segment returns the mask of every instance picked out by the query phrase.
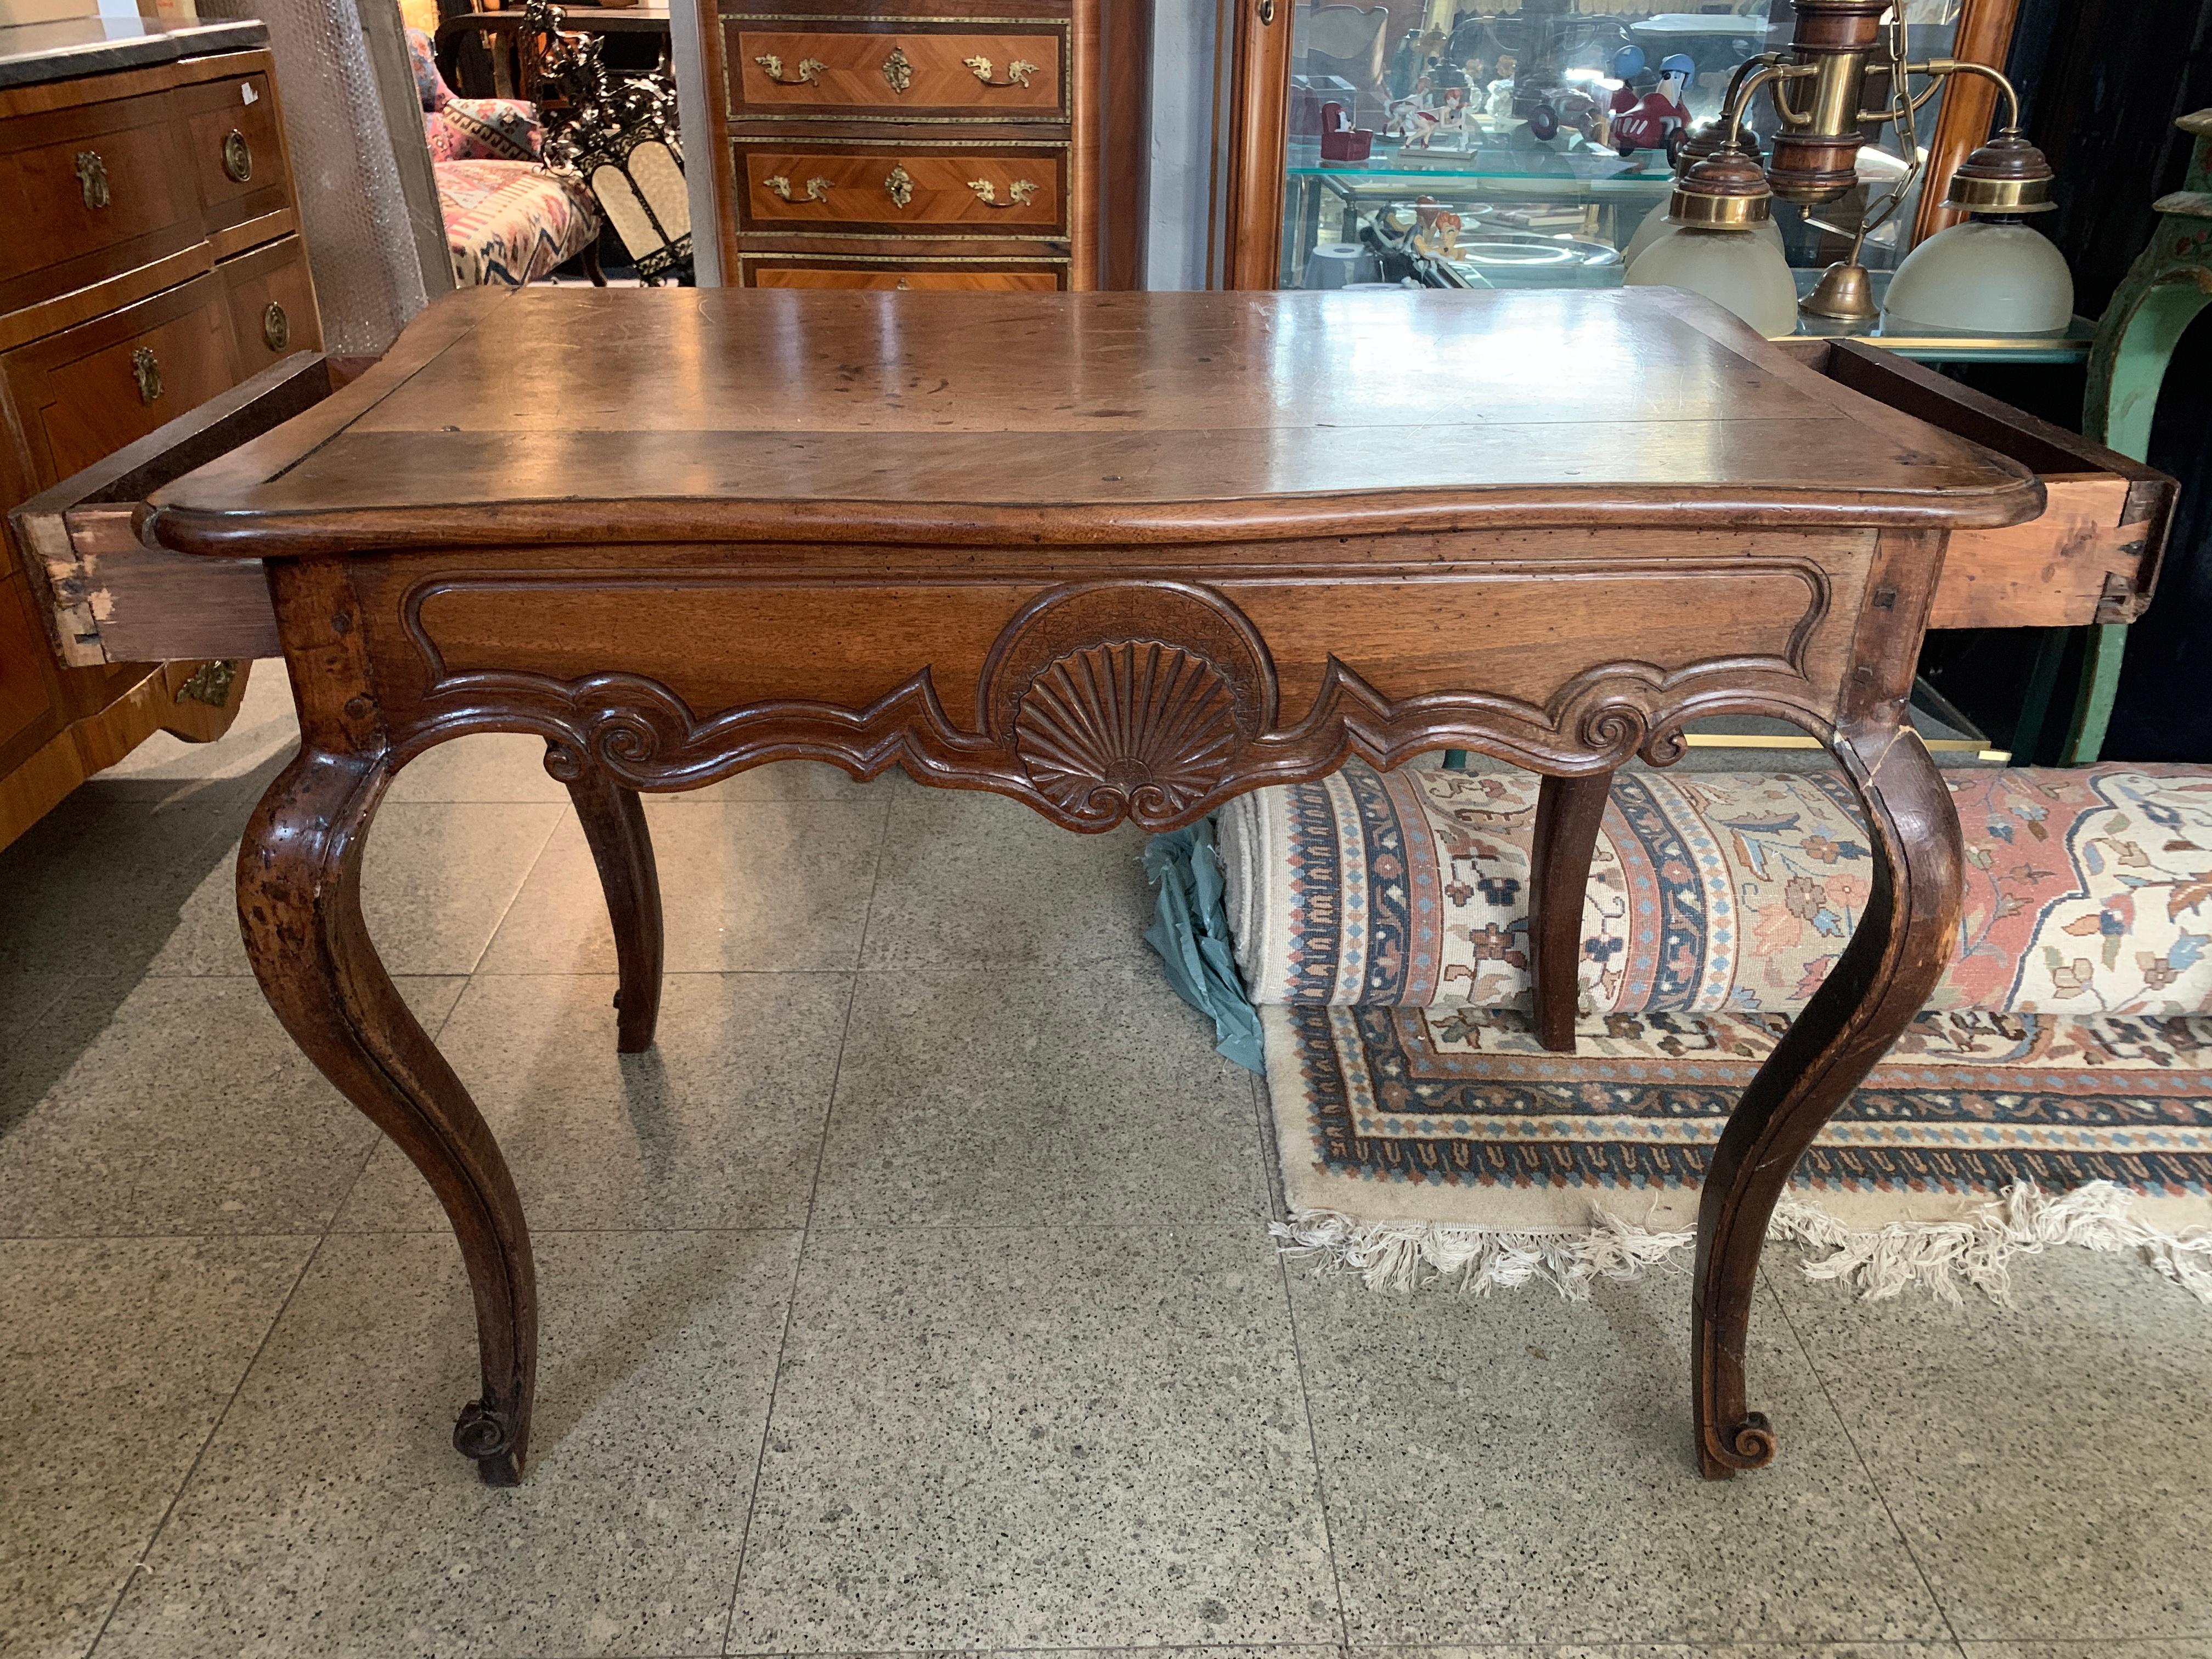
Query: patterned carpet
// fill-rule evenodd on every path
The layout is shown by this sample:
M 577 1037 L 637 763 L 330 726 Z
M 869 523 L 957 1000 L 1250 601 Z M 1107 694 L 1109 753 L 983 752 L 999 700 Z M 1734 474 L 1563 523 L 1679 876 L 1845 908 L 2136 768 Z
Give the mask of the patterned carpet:
M 1709 1151 L 1736 1097 L 1788 1023 L 1786 1015 L 1609 1014 L 1584 1021 L 1575 1056 L 1539 1049 L 1523 1014 L 1456 1007 L 1271 1006 L 1260 1010 L 1287 1224 L 1283 1232 L 1391 1284 L 1418 1284 L 1441 1270 L 1488 1284 L 1541 1276 L 1571 1293 L 1591 1274 L 1656 1259 L 1687 1244 Z M 2212 1303 L 2212 1018 L 2077 1018 L 1964 1010 L 1923 1015 L 1802 1161 L 1782 1231 L 1825 1249 L 1828 1268 L 1882 1294 L 1917 1281 L 1949 1295 L 1954 1275 L 2001 1291 L 2003 1259 L 2014 1249 L 2061 1241 L 2138 1249 Z

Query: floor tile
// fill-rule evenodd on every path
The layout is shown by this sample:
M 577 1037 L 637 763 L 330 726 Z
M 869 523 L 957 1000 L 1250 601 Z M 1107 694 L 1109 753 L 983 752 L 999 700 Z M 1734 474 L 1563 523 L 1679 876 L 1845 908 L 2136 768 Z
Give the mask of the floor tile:
M 671 805 L 655 799 L 647 805 L 664 905 L 667 969 L 671 972 L 850 969 L 855 962 L 878 860 L 884 809 L 876 800 L 821 803 L 769 801 L 715 805 Z M 606 973 L 616 968 L 612 936 L 599 880 L 580 825 L 564 818 L 501 927 L 481 967 L 485 974 Z
M 715 1650 L 729 1604 L 799 1236 L 786 1231 L 556 1236 L 538 1241 L 544 1340 L 532 1468 L 518 1489 L 487 1489 L 448 1443 L 454 1407 L 477 1389 L 469 1290 L 450 1242 L 428 1235 L 331 1236 L 292 1300 L 101 1644 L 102 1659 L 312 1659 L 315 1656 L 691 1655 Z
M 2132 1257 L 2063 1249 L 2014 1263 L 2013 1311 L 1972 1295 L 1956 1310 L 1922 1296 L 1869 1304 L 1836 1286 L 1777 1275 L 1792 1320 L 1960 1638 L 2212 1636 L 2212 1545 L 2208 1545 L 2206 1472 L 2212 1469 L 2212 1315 Z
M 1966 1659 L 2212 1659 L 2212 1636 L 2169 1639 L 2063 1641 L 1970 1641 L 1961 1644 Z
M 86 1653 L 313 1247 L 313 1238 L 0 1241 L 0 1652 L 10 1656 L 76 1656 Z
M 1357 1644 L 1435 1642 L 1943 1640 L 1949 1632 L 1776 1305 L 1763 1296 L 1752 1326 L 1749 1372 L 1754 1404 L 1774 1419 L 1782 1445 L 1775 1465 L 1722 1483 L 1697 1476 L 1688 1410 L 1690 1277 L 1681 1271 L 1595 1286 L 1592 1304 L 1577 1307 L 1537 1286 L 1480 1297 L 1441 1293 L 1394 1297 L 1292 1264 L 1290 1280 L 1351 1639 Z
M 654 1048 L 640 1055 L 617 1054 L 612 977 L 483 976 L 471 982 L 441 1035 L 441 1044 L 490 1124 L 513 1170 L 532 1229 L 801 1225 L 805 1223 L 851 989 L 848 975 L 668 975 Z M 389 1143 L 379 1147 L 337 1224 L 343 1230 L 442 1229 L 443 1215 L 414 1164 Z
M 1677 1643 L 1521 1644 L 1499 1644 L 1355 1647 L 1346 1650 L 1343 1659 L 1963 1659 L 1958 1645 L 1947 1642 L 1680 1644 Z
M 1018 1225 L 1245 1221 L 1259 1230 L 1268 1204 L 1249 1075 L 1213 1053 L 1212 1025 L 1174 997 L 1152 963 L 1140 960 L 1129 966 L 862 973 L 855 992 L 814 1217 L 817 1228 L 902 1221 Z
M 96 775 L 95 787 L 118 793 L 155 799 L 173 792 L 179 782 L 242 779 L 256 775 L 270 775 L 298 747 L 299 730 L 286 667 L 281 657 L 254 662 L 239 711 L 225 735 L 211 743 L 191 743 L 162 732 L 155 733 L 118 763 Z
M 536 803 L 565 805 L 570 798 L 565 787 L 544 771 L 545 740 L 526 733 L 480 732 L 446 741 L 413 760 L 392 781 L 386 804 L 485 802 Z
M 368 930 L 388 971 L 395 975 L 466 974 L 473 969 L 567 809 L 549 804 L 397 804 L 381 806 L 372 824 L 363 858 L 362 908 Z M 192 892 L 174 929 L 147 970 L 159 975 L 250 975 L 236 916 L 235 842 Z
M 861 965 L 872 969 L 1129 961 L 1153 908 L 1141 861 L 1146 834 L 1130 825 L 1096 836 L 1061 830 L 1018 802 L 981 793 L 907 788 L 890 795 L 890 825 Z
M 730 1638 L 734 1654 L 1333 1640 L 1338 1626 L 1311 1455 L 1278 1273 L 1265 1241 L 1245 1229 L 963 1229 L 928 1225 L 810 1236 L 796 1294 Z
M 251 805 L 229 797 L 179 801 L 130 799 L 100 794 L 89 785 L 66 799 L 0 854 L 0 1000 L 11 1006 L 52 1006 L 54 988 L 83 974 L 137 976 L 167 946 L 201 884 L 208 879 L 231 880 L 235 841 Z
M 800 760 L 775 763 L 756 767 L 704 788 L 653 798 L 672 803 L 706 805 L 765 800 L 884 800 L 897 790 L 915 788 L 896 767 L 877 779 L 863 781 L 829 763 Z
M 329 1222 L 379 1134 L 373 1124 L 323 1079 L 278 1024 L 252 979 L 91 981 L 33 1037 L 17 1045 L 0 1073 L 0 1235 L 277 1233 L 319 1231 Z M 400 980 L 398 986 L 419 1018 L 434 1032 L 461 992 L 460 979 Z

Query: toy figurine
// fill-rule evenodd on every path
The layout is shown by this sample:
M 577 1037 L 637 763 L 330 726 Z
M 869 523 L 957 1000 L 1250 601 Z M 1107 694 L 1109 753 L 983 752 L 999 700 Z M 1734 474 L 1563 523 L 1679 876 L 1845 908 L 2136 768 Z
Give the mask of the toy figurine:
M 1324 102 L 1320 110 L 1320 154 L 1324 161 L 1362 162 L 1369 161 L 1375 133 L 1370 130 L 1356 128 L 1341 102 Z
M 1623 99 L 1632 95 L 1626 85 L 1613 94 L 1613 112 L 1609 131 L 1613 147 L 1624 157 L 1640 149 L 1664 149 L 1672 161 L 1686 139 L 1690 114 L 1681 95 L 1694 70 L 1694 61 L 1686 54 L 1673 54 L 1661 61 L 1659 82 L 1654 89 L 1624 107 Z M 1635 49 L 1628 48 L 1616 56 L 1616 64 Z
M 1501 53 L 1497 61 L 1498 78 L 1489 83 L 1484 112 L 1494 118 L 1506 118 L 1511 116 L 1515 77 L 1517 69 L 1517 59 L 1512 53 Z

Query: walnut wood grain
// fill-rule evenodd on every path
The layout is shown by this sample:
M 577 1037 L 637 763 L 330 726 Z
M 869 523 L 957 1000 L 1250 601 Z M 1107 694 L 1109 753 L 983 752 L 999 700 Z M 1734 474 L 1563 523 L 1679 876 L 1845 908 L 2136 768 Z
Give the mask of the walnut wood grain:
M 664 935 L 660 895 L 648 827 L 637 792 L 614 782 L 602 769 L 585 763 L 578 750 L 556 745 L 549 749 L 548 769 L 566 783 L 602 882 L 617 949 L 619 982 L 614 1004 L 618 1012 L 617 1051 L 640 1053 L 653 1045 L 661 995 Z
M 1850 390 L 1698 302 L 1663 292 L 1508 295 L 936 295 L 729 290 L 611 295 L 457 297 L 430 307 L 377 368 L 293 420 L 155 492 L 141 527 L 160 546 L 197 559 L 265 558 L 302 721 L 303 757 L 270 792 L 240 856 L 240 901 L 257 969 L 288 1026 L 340 1088 L 405 1145 L 449 1209 L 477 1289 L 483 1390 L 456 1433 L 490 1479 L 518 1478 L 527 1439 L 535 1309 L 520 1204 L 481 1118 L 395 998 L 358 921 L 358 845 L 391 771 L 468 732 L 533 732 L 575 795 L 617 925 L 623 1048 L 649 1042 L 659 959 L 657 881 L 637 792 L 692 789 L 768 761 L 799 757 L 1011 796 L 1073 830 L 1184 824 L 1242 790 L 1328 774 L 1355 752 L 1388 768 L 1433 748 L 1479 749 L 1547 775 L 1535 904 L 1555 1042 L 1604 775 L 1632 757 L 1678 758 L 1686 721 L 1715 713 L 1783 717 L 1832 746 L 1864 799 L 1879 870 L 1863 925 L 1810 1011 L 1757 1077 L 1718 1148 L 1703 1200 L 1692 1399 L 1700 1467 L 1717 1476 L 1771 1455 L 1772 1428 L 1750 1410 L 1742 1353 L 1765 1222 L 1797 1155 L 1926 994 L 1948 948 L 1958 902 L 1959 834 L 1948 797 L 1905 720 L 1912 667 L 1954 529 L 2017 523 L 2043 503 L 2033 471 Z M 1403 377 L 1341 375 L 1343 363 L 1387 359 L 1484 375 L 1494 417 L 1452 428 Z M 512 409 L 545 409 L 544 429 L 516 430 Z M 1631 406 L 1613 394 L 1626 362 L 1642 391 Z
M 1610 771 L 1576 776 L 1547 775 L 1540 781 L 1533 834 L 1530 888 L 1532 994 L 1535 1033 L 1540 1046 L 1551 1052 L 1575 1053 L 1585 893 L 1612 781 Z

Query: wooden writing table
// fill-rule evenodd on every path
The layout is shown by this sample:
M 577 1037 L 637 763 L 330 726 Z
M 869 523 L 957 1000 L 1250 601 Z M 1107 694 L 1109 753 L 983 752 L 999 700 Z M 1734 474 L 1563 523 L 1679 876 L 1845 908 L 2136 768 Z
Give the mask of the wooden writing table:
M 581 817 L 616 925 L 622 1048 L 652 1042 L 660 984 L 660 900 L 638 792 L 694 788 L 763 762 L 801 757 L 1012 796 L 1071 830 L 1182 825 L 1242 791 L 1450 746 L 1488 751 L 1543 773 L 1535 890 L 1538 985 L 1546 1040 L 1569 1047 L 1582 892 L 1608 774 L 1632 756 L 1676 757 L 1686 719 L 1725 712 L 1784 717 L 1821 739 L 1859 793 L 1875 856 L 1872 891 L 1846 951 L 1727 1122 L 1703 1194 L 1696 1269 L 1693 1405 L 1700 1466 L 1715 1477 L 1771 1459 L 1775 1435 L 1747 1405 L 1742 1356 L 1767 1217 L 1802 1151 L 1929 995 L 1952 945 L 1961 888 L 1956 815 L 1905 709 L 1930 607 L 1963 617 L 2140 606 L 2166 499 L 2154 476 L 1854 346 L 1796 358 L 1704 303 L 1674 293 L 962 295 L 556 289 L 452 295 L 416 319 L 380 366 L 319 403 L 280 374 L 193 433 L 163 434 L 22 515 L 55 585 L 119 651 L 143 641 L 284 653 L 304 744 L 253 814 L 238 867 L 239 911 L 255 971 L 280 1018 L 316 1064 L 421 1167 L 452 1218 L 475 1290 L 484 1388 L 454 1432 L 489 1481 L 520 1478 L 532 1404 L 537 1305 L 524 1212 L 500 1151 L 459 1081 L 396 994 L 361 922 L 362 841 L 394 773 L 436 744 L 475 731 L 536 732 Z M 1900 411 L 1899 403 L 1998 436 L 2038 471 Z M 1969 554 L 1941 584 L 1948 538 Z

